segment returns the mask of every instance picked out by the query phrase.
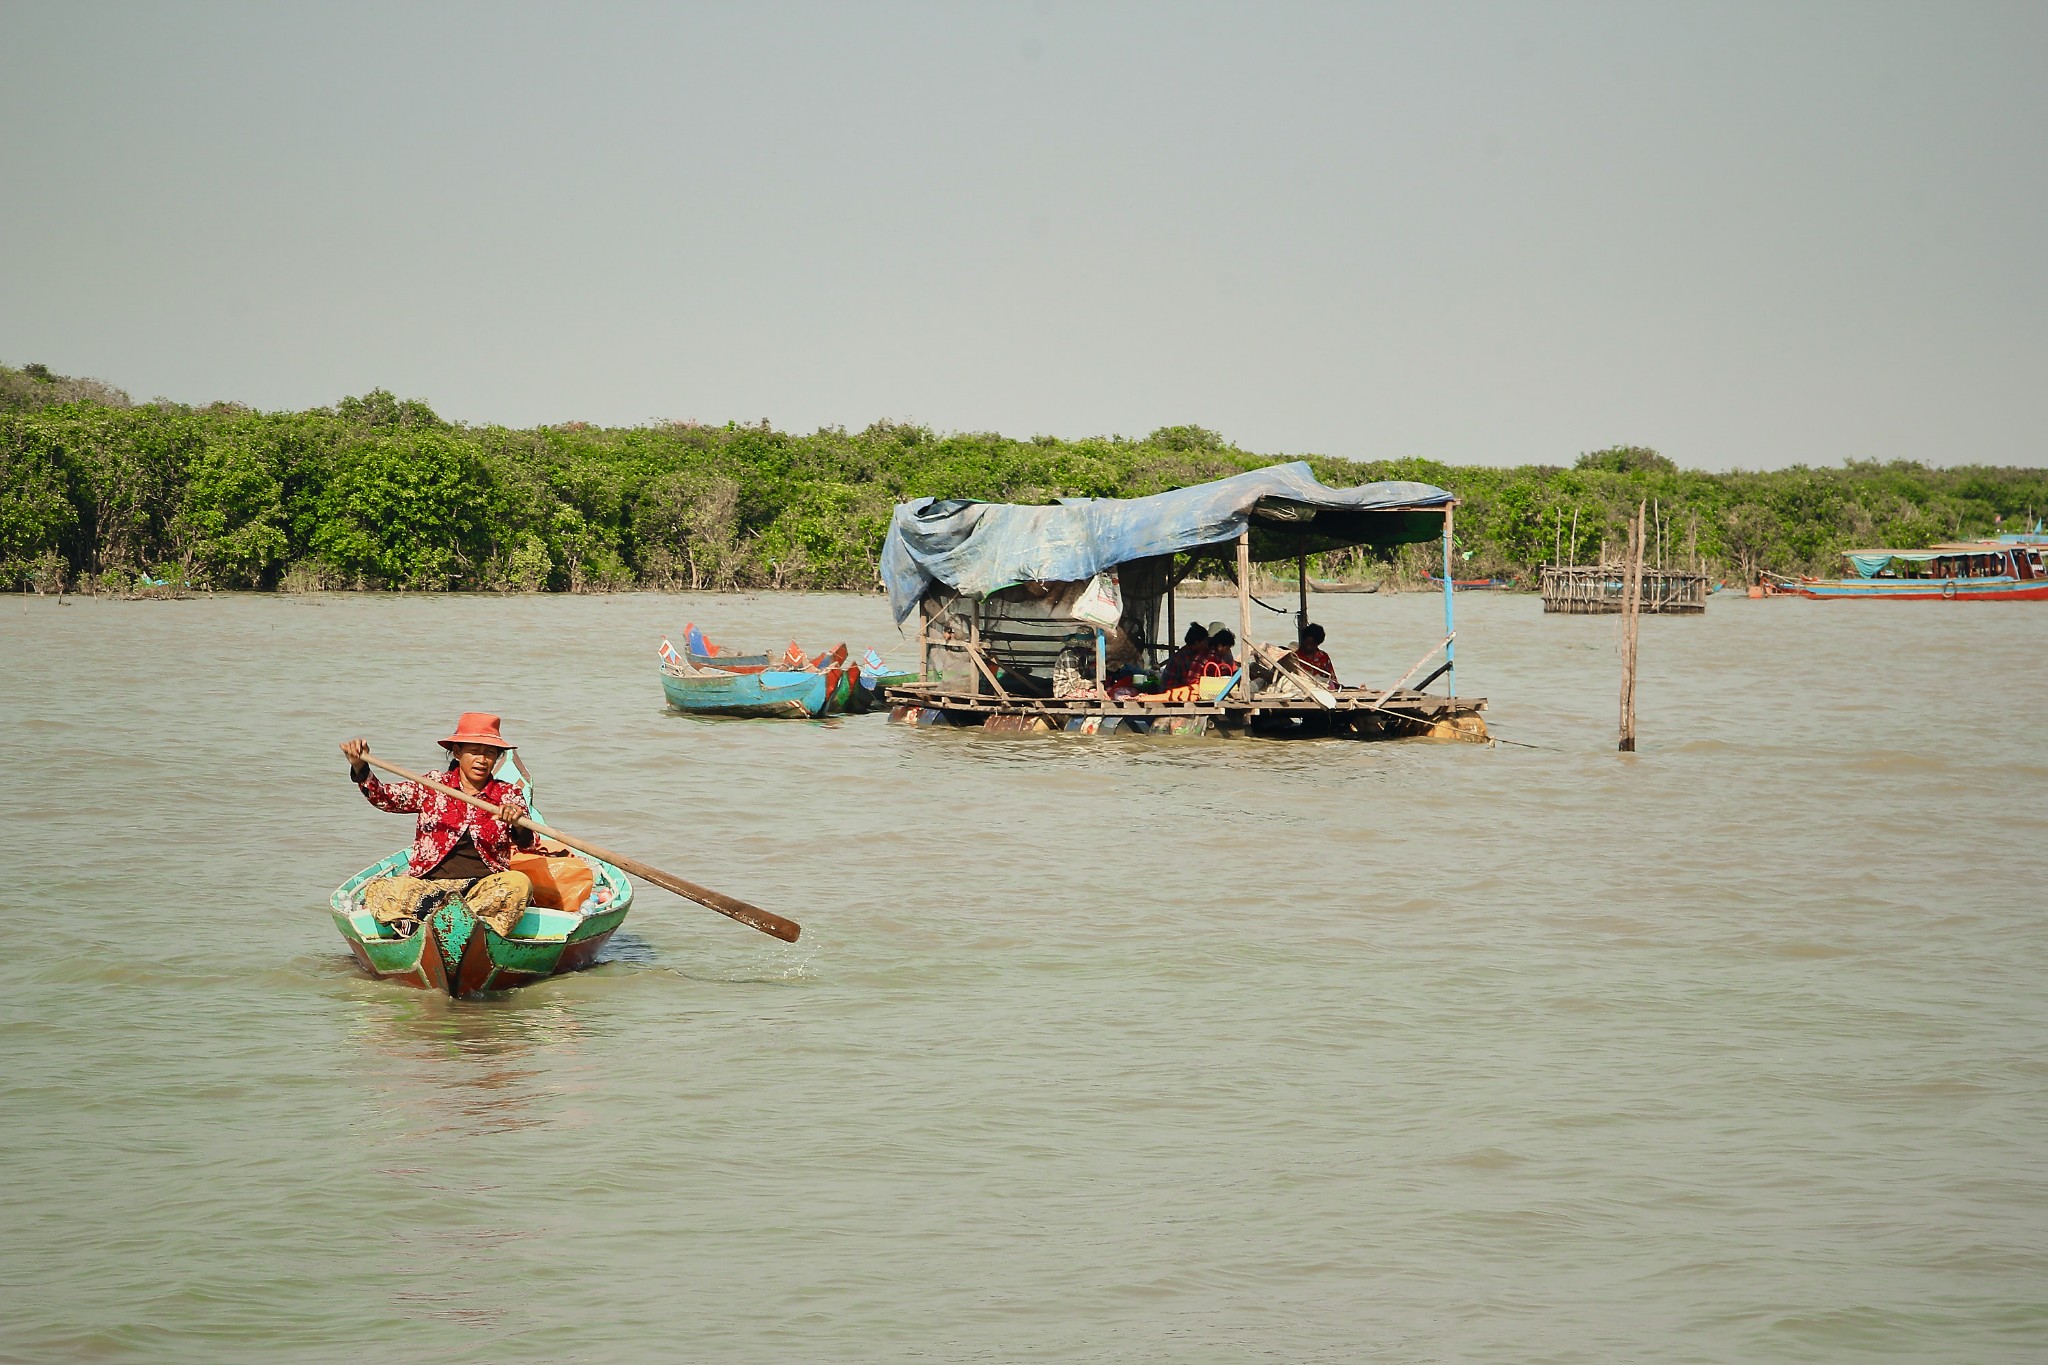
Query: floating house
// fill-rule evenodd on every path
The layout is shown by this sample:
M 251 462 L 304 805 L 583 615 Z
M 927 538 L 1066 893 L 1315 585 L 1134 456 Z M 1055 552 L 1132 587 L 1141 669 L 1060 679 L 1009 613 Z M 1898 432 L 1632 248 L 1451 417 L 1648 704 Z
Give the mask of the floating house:
M 1308 556 L 1358 545 L 1378 550 L 1442 540 L 1447 578 L 1456 498 L 1446 490 L 1414 482 L 1381 482 L 1346 488 L 1326 487 L 1298 461 L 1138 499 L 1069 499 L 1039 507 L 926 498 L 897 505 L 882 553 L 881 574 L 899 627 L 916 626 L 921 679 L 885 691 L 893 719 L 917 725 L 984 725 L 999 729 L 1404 737 L 1485 739 L 1484 699 L 1456 695 L 1453 591 L 1444 587 L 1444 631 L 1408 672 L 1385 687 L 1333 687 L 1283 656 L 1307 618 Z M 1176 588 L 1192 577 L 1229 578 L 1236 587 L 1236 672 L 1184 688 L 1102 687 L 1114 648 L 1142 673 L 1158 671 L 1195 617 L 1180 612 Z M 1280 644 L 1265 643 L 1250 581 L 1254 563 L 1293 562 L 1299 602 Z M 1092 635 L 1096 686 L 1060 693 L 1054 682 L 1055 663 Z M 1204 600 L 1204 617 L 1221 604 Z

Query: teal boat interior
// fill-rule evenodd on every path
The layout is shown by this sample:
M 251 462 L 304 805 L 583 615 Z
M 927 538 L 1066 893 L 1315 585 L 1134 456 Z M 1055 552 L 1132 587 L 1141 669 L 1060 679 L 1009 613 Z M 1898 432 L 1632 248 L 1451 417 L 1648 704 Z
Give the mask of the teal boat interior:
M 626 877 L 618 869 L 579 854 L 573 854 L 594 870 L 596 879 L 591 901 L 582 913 L 530 905 L 514 925 L 510 938 L 542 942 L 566 940 L 590 910 L 617 905 L 627 893 Z M 331 905 L 365 939 L 397 940 L 400 936 L 375 919 L 364 905 L 361 896 L 362 888 L 374 879 L 404 874 L 409 852 L 401 849 L 346 880 L 333 894 Z M 610 894 L 600 906 L 595 903 L 608 888 Z

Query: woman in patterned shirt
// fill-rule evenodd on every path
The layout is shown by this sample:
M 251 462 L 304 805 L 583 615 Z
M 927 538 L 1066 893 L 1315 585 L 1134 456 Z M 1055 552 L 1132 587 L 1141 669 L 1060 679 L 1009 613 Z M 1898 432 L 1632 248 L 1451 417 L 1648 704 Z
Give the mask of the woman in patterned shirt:
M 406 875 L 377 879 L 364 886 L 364 903 L 378 921 L 407 937 L 447 898 L 459 896 L 470 911 L 501 934 L 508 934 L 532 899 L 532 880 L 509 866 L 513 850 L 528 851 L 537 836 L 423 784 L 406 781 L 387 784 L 373 775 L 365 761 L 369 743 L 358 737 L 339 746 L 350 762 L 351 777 L 370 804 L 387 811 L 418 815 Z M 499 806 L 509 821 L 526 815 L 516 786 L 493 776 L 502 755 L 513 747 L 502 737 L 498 715 L 465 712 L 452 735 L 438 742 L 451 754 L 451 766 L 433 780 Z
M 1314 674 L 1331 686 L 1339 686 L 1330 658 L 1321 648 L 1327 634 L 1321 624 L 1309 623 L 1302 628 L 1297 647 L 1285 657 Z

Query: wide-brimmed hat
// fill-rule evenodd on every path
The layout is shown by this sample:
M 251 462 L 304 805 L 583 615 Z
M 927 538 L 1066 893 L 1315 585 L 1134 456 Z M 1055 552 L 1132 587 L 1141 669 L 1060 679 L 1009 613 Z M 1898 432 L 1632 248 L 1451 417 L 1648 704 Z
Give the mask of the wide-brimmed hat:
M 1228 629 L 1225 623 L 1220 620 L 1209 622 L 1206 628 L 1206 633 L 1212 637 L 1223 632 Z
M 494 714 L 482 713 L 463 713 L 457 723 L 454 733 L 438 742 L 445 748 L 451 749 L 458 744 L 472 744 L 492 746 L 504 750 L 517 748 L 504 738 L 500 730 L 500 717 Z

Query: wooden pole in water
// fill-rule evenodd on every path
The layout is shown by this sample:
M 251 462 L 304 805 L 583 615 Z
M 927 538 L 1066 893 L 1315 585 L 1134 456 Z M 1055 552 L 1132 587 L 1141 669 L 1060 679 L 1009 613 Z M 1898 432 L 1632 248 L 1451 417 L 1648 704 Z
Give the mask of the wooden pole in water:
M 1640 601 L 1646 533 L 1644 506 L 1639 504 L 1638 512 L 1631 523 L 1628 558 L 1623 572 L 1622 641 L 1623 678 L 1620 697 L 1620 734 L 1618 748 L 1620 752 L 1636 752 L 1635 692 Z

